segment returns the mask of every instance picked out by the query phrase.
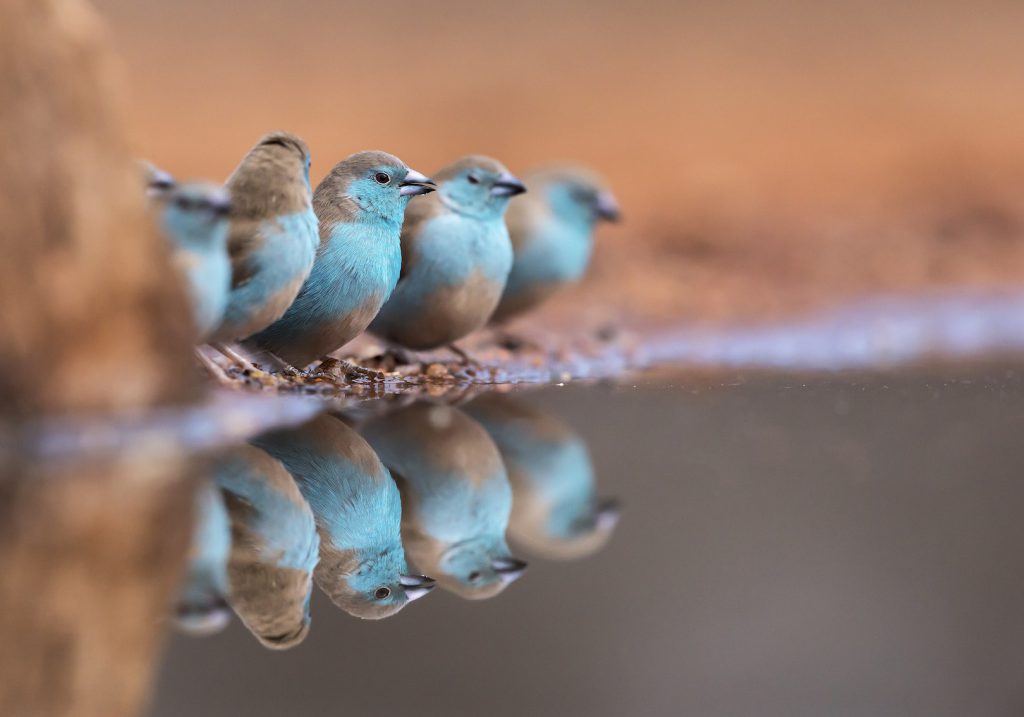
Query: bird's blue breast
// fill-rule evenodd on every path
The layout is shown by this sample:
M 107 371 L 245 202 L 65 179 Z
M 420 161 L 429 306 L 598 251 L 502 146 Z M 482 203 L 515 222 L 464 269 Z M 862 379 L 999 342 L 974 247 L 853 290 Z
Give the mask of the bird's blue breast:
M 591 227 L 581 224 L 549 220 L 534 230 L 524 243 L 518 248 L 505 292 L 510 295 L 526 290 L 535 284 L 557 284 L 577 281 L 583 276 L 590 259 L 592 247 L 592 232 Z

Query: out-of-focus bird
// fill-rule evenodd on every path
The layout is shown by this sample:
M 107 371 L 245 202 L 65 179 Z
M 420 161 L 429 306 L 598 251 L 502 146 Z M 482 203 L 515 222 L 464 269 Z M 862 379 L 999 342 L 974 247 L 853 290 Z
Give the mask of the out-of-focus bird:
M 271 432 L 257 438 L 254 442 L 282 461 L 295 478 L 301 491 L 313 510 L 320 536 L 320 560 L 315 573 L 316 582 L 338 607 L 357 617 L 375 619 L 392 616 L 411 601 L 423 596 L 434 587 L 434 580 L 409 572 L 401 539 L 400 523 L 402 510 L 399 492 L 388 471 L 366 441 L 336 416 L 322 415 L 301 427 Z
M 575 559 L 597 552 L 607 543 L 619 519 L 618 500 L 597 497 L 593 467 L 584 440 L 562 421 L 508 395 L 486 394 L 473 400 L 466 408 L 466 412 L 483 425 L 497 445 L 508 471 L 513 494 L 513 504 L 508 533 L 512 539 L 542 557 L 556 559 Z
M 138 160 L 138 166 L 142 176 L 147 195 L 154 198 L 159 196 L 172 189 L 176 186 L 176 182 L 173 176 L 169 173 L 146 160 Z
M 505 537 L 513 497 L 499 451 L 485 430 L 467 415 L 451 406 L 419 403 L 368 421 L 361 429 L 402 488 L 402 534 L 409 557 L 418 568 L 435 576 L 442 587 L 468 599 L 492 598 L 525 572 L 526 563 L 512 556 Z
M 155 199 L 160 208 L 160 218 L 164 234 L 171 241 L 173 261 L 186 284 L 191 302 L 198 338 L 203 341 L 222 321 L 227 305 L 231 282 L 231 267 L 227 252 L 228 216 L 231 206 L 228 193 L 220 186 L 203 183 L 188 183 L 174 186 L 155 195 Z
M 480 156 L 467 156 L 434 174 L 439 190 L 433 195 L 411 206 L 407 212 L 401 234 L 402 252 L 401 276 L 392 295 L 370 326 L 370 332 L 407 349 L 422 350 L 449 345 L 485 325 L 501 297 L 512 262 L 512 248 L 503 218 L 510 198 L 525 191 L 524 185 L 496 160 Z M 465 353 L 453 348 L 465 359 Z
M 213 634 L 223 629 L 230 620 L 230 610 L 226 601 L 228 590 L 227 565 L 231 543 L 228 516 L 220 492 L 211 481 L 201 485 L 196 494 L 194 514 L 194 527 L 186 576 L 177 601 L 175 624 L 178 629 L 188 634 L 199 636 Z
M 309 181 L 310 155 L 306 144 L 295 135 L 284 132 L 274 132 L 265 136 L 249 151 L 227 181 L 226 185 L 231 194 L 232 209 L 228 243 L 232 266 L 232 286 L 223 322 L 210 339 L 220 343 L 241 340 L 263 329 L 281 317 L 294 300 L 311 271 L 319 242 L 318 223 L 311 204 L 312 194 Z
M 216 480 L 223 493 L 231 520 L 232 544 L 228 568 L 230 604 L 245 625 L 263 645 L 273 649 L 286 649 L 303 642 L 310 628 L 309 602 L 312 590 L 312 575 L 318 560 L 319 541 L 312 513 L 293 480 L 282 464 L 260 449 L 243 444 L 219 459 L 216 469 Z
M 581 279 L 589 262 L 592 248 L 594 228 L 599 221 L 618 221 L 620 214 L 616 200 L 601 178 L 589 170 L 580 167 L 567 166 L 542 169 L 529 174 L 525 180 L 531 193 L 511 206 L 506 218 L 514 253 L 514 262 L 501 300 L 492 318 L 492 322 L 499 323 L 537 306 L 558 290 Z
M 313 205 L 319 220 L 320 244 L 312 271 L 295 300 L 281 318 L 246 342 L 247 346 L 268 351 L 300 369 L 348 343 L 365 329 L 391 294 L 398 279 L 402 261 L 399 236 L 406 207 L 411 197 L 433 191 L 435 186 L 429 178 L 409 168 L 398 158 L 384 152 L 368 151 L 354 154 L 336 165 L 315 190 Z

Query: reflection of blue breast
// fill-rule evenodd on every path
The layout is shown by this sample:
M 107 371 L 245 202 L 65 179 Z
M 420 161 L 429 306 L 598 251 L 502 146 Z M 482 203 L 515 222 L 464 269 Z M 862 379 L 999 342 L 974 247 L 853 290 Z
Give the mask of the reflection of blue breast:
M 281 461 L 292 474 L 321 526 L 326 532 L 334 546 L 341 549 L 388 545 L 399 542 L 401 513 L 401 504 L 398 490 L 384 466 L 378 463 L 378 470 L 371 474 L 360 464 L 339 451 L 324 451 L 321 444 L 307 439 L 301 429 L 276 432 L 257 438 L 253 442 Z M 324 415 L 318 421 L 335 422 L 338 431 L 351 431 L 340 420 Z

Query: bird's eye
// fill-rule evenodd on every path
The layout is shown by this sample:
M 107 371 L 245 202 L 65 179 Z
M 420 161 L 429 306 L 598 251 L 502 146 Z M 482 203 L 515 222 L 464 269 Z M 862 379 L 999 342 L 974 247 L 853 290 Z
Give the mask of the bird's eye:
M 382 185 L 387 185 L 391 180 L 391 176 L 384 172 L 378 172 L 373 176 L 376 182 Z
M 479 571 L 472 571 L 468 576 L 469 582 L 475 582 L 480 578 L 481 574 Z
M 467 176 L 467 181 L 472 184 L 479 184 L 480 182 L 480 178 L 472 174 Z
M 374 594 L 374 597 L 379 600 L 382 600 L 388 597 L 391 593 L 390 589 L 384 586 L 377 588 Z

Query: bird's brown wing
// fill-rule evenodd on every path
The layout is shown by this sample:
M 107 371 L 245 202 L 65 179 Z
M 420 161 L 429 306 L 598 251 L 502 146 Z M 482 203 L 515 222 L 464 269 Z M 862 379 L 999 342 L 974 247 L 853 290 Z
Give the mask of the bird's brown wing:
M 228 248 L 232 269 L 232 290 L 246 284 L 258 270 L 255 258 L 256 253 L 265 242 L 265 238 L 261 229 L 261 221 L 253 219 L 240 219 L 232 221 L 229 232 Z

